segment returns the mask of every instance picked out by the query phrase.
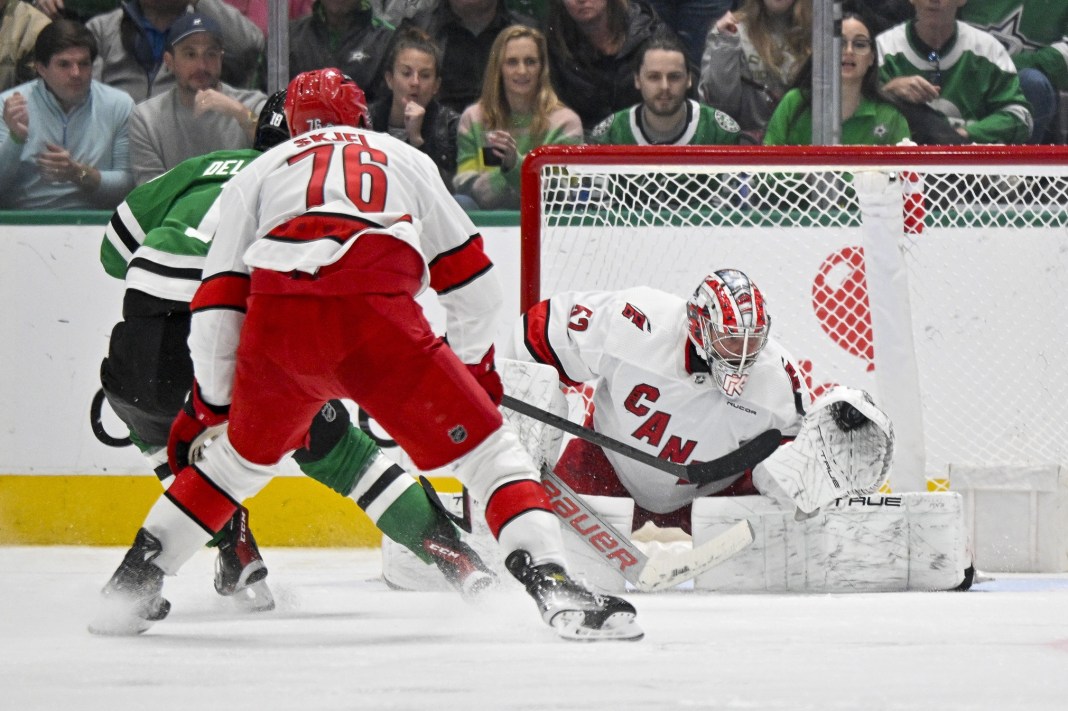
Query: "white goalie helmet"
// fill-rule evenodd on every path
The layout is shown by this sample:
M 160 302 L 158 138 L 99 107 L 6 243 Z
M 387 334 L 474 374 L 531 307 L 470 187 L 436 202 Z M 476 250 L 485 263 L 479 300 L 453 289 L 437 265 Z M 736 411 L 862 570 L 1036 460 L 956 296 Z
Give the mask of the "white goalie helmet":
M 737 269 L 721 269 L 704 278 L 687 302 L 688 334 L 699 355 L 705 359 L 716 382 L 727 395 L 738 395 L 744 386 L 748 371 L 767 342 L 771 321 L 763 295 L 747 275 Z

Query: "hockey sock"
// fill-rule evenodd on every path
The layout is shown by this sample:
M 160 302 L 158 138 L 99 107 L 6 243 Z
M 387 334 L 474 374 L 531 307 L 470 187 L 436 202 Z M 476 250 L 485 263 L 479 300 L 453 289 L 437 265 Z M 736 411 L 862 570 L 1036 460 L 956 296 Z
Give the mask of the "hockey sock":
M 311 478 L 323 484 L 344 496 L 350 496 L 357 482 L 370 466 L 379 453 L 379 446 L 361 430 L 347 422 L 345 428 L 328 448 L 325 442 L 316 441 L 313 425 L 311 445 L 307 448 L 296 451 L 293 456 L 303 472 Z
M 352 425 L 347 411 L 339 402 L 333 401 L 325 406 L 316 417 L 310 432 L 308 447 L 294 453 L 294 458 L 307 476 L 356 501 L 383 533 L 410 550 L 426 563 L 432 561 L 423 549 L 423 541 L 441 526 L 452 526 L 444 514 L 433 506 L 423 489 L 414 478 L 383 454 L 377 444 L 362 430 Z

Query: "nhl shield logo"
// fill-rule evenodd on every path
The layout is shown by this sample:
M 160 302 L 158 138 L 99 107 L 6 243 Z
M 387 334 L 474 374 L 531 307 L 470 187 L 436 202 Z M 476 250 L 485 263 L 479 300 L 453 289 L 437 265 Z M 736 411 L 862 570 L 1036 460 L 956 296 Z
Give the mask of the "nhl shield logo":
M 461 425 L 456 425 L 448 431 L 448 436 L 455 444 L 459 444 L 467 440 L 468 434 L 465 427 Z

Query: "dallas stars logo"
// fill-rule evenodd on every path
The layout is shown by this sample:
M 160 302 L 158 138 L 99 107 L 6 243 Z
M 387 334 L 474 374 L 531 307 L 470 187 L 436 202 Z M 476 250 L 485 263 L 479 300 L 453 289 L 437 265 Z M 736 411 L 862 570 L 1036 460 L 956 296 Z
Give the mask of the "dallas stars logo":
M 999 22 L 990 24 L 969 23 L 992 34 L 1000 41 L 1011 56 L 1025 50 L 1037 50 L 1045 45 L 1030 41 L 1019 31 L 1023 10 L 1022 4 L 1016 8 Z

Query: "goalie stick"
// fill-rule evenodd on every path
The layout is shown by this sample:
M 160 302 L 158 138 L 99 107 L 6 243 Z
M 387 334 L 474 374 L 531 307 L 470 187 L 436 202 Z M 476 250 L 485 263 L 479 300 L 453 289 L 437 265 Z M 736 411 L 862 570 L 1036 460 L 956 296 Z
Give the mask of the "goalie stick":
M 778 447 L 781 441 L 781 432 L 776 429 L 767 430 L 735 450 L 712 461 L 683 464 L 667 461 L 530 404 L 505 394 L 501 404 L 516 412 L 547 424 L 594 444 L 613 451 L 693 484 L 702 485 L 724 479 L 752 468 L 772 454 Z
M 554 512 L 567 524 L 566 528 L 579 537 L 640 592 L 652 592 L 669 589 L 695 577 L 720 564 L 752 543 L 754 539 L 753 529 L 747 520 L 740 521 L 722 533 L 698 547 L 680 554 L 659 554 L 649 558 L 628 538 L 622 535 L 610 524 L 606 522 L 548 467 L 543 465 L 541 473 L 543 484 L 549 496 Z

